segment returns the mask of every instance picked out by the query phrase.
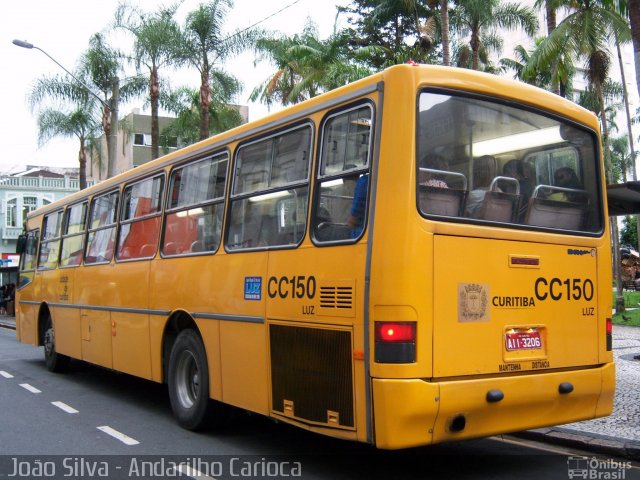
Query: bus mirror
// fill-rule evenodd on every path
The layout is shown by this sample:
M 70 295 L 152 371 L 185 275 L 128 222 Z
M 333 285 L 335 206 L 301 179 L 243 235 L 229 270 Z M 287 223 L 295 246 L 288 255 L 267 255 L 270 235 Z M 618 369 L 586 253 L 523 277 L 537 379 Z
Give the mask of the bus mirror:
M 17 240 L 16 251 L 17 254 L 23 254 L 25 250 L 27 241 L 27 235 L 25 234 L 20 234 Z

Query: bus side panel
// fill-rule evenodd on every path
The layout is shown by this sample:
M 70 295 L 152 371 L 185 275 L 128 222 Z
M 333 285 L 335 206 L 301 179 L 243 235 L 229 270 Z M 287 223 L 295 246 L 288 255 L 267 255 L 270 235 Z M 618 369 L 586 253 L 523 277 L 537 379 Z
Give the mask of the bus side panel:
M 69 308 L 61 305 L 67 304 L 73 301 L 74 269 L 58 269 L 42 272 L 42 283 L 47 286 L 43 291 L 43 297 L 46 303 L 50 305 L 50 309 L 55 335 L 56 350 L 60 353 L 76 358 L 81 358 L 81 341 L 80 310 L 73 308 Z
M 80 309 L 81 318 L 82 340 L 82 359 L 89 362 L 109 368 L 113 368 L 112 337 L 111 312 L 105 311 L 86 309 Z
M 178 257 L 152 262 L 150 281 L 154 288 L 150 290 L 150 301 L 154 308 L 174 312 L 180 310 L 187 312 L 195 319 L 206 350 L 209 373 L 210 394 L 211 398 L 263 414 L 268 414 L 268 400 L 266 356 L 266 330 L 264 320 L 264 289 L 267 252 L 232 254 L 218 253 L 212 256 Z M 161 367 L 162 339 L 164 323 L 152 318 L 151 347 L 154 369 L 154 379 Z M 259 277 L 263 283 L 262 298 L 253 299 L 250 294 L 245 295 L 245 280 Z
M 149 317 L 148 313 L 128 312 L 120 312 L 112 311 L 111 315 L 113 358 L 113 369 L 148 379 L 151 379 L 151 357 L 150 348 Z M 149 261 L 137 261 L 118 265 L 119 273 L 119 297 L 117 303 L 119 307 L 135 309 L 140 308 L 144 309 L 148 307 L 149 271 Z
M 112 369 L 113 363 L 111 313 L 109 310 L 100 310 L 93 308 L 81 309 L 81 317 L 82 359 Z M 77 271 L 75 285 L 75 298 L 76 304 L 92 307 L 109 307 L 114 305 L 119 296 L 116 283 L 111 278 L 115 272 L 112 264 L 83 267 Z
M 195 257 L 179 257 L 162 259 L 151 262 L 150 283 L 154 287 L 149 290 L 150 305 L 155 309 L 168 311 L 170 315 L 181 310 L 190 314 L 220 312 L 218 290 L 223 280 L 211 274 L 216 271 L 218 256 L 197 256 Z M 219 320 L 205 319 L 200 320 L 196 318 L 196 322 L 206 350 L 210 381 L 210 397 L 216 400 L 222 400 L 222 386 L 220 372 Z M 163 343 L 168 340 L 164 337 L 167 319 L 160 316 L 150 316 L 150 343 L 152 374 L 153 378 L 159 380 L 166 371 L 163 372 Z
M 220 271 L 227 272 L 225 277 L 217 277 L 216 287 L 221 313 L 234 315 L 235 319 L 220 322 L 220 360 L 222 379 L 223 401 L 229 404 L 267 415 L 269 410 L 269 398 L 267 356 L 267 331 L 265 319 L 265 290 L 268 252 L 263 252 L 224 255 L 217 258 L 221 265 Z M 256 294 L 259 282 L 262 286 L 259 294 Z
M 310 424 L 323 424 L 334 428 L 355 429 L 359 440 L 367 441 L 367 394 L 368 384 L 365 379 L 364 324 L 365 263 L 367 244 L 361 241 L 354 245 L 333 246 L 321 248 L 302 246 L 295 250 L 271 251 L 269 258 L 269 274 L 265 290 L 267 298 L 267 317 L 270 324 L 270 358 L 272 389 L 272 413 Z
M 18 340 L 23 343 L 37 345 L 39 340 L 38 336 L 37 313 L 39 306 L 34 304 L 24 302 L 39 301 L 39 294 L 40 276 L 32 272 L 21 272 L 21 281 L 31 281 L 16 292 L 16 335 Z

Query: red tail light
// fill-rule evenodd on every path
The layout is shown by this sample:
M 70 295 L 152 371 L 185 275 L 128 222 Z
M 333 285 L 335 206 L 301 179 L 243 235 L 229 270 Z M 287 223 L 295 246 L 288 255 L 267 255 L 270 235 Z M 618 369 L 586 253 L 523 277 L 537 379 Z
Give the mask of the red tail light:
M 612 348 L 612 332 L 613 326 L 612 319 L 610 318 L 606 318 L 606 350 L 611 352 Z
M 379 342 L 414 342 L 416 337 L 416 323 L 376 322 L 375 340 Z
M 375 322 L 374 327 L 375 347 L 374 354 L 374 358 L 377 363 L 416 363 L 416 322 Z
M 612 333 L 613 325 L 612 320 L 611 318 L 607 318 L 606 321 L 606 333 L 609 335 L 613 334 Z

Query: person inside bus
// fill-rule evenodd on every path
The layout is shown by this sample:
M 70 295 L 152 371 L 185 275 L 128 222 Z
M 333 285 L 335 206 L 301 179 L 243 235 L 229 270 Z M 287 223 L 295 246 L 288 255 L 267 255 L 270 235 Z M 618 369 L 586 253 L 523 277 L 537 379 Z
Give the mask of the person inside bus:
M 486 193 L 489 189 L 491 183 L 497 172 L 497 161 L 494 156 L 486 155 L 473 160 L 473 189 L 469 193 L 465 207 L 465 216 L 473 218 L 477 217 Z
M 507 161 L 503 167 L 503 175 L 517 180 L 519 185 L 519 193 L 524 200 L 528 199 L 532 194 L 534 187 L 533 181 L 528 174 L 525 162 L 519 159 L 513 159 L 508 161 Z
M 519 205 L 516 219 L 522 220 L 525 216 L 528 205 L 528 201 L 532 194 L 534 189 L 534 182 L 531 173 L 530 166 L 520 159 L 514 159 L 507 161 L 503 167 L 503 175 L 517 180 L 519 187 Z
M 420 185 L 441 188 L 450 188 L 446 181 L 444 175 L 431 172 L 420 171 Z M 442 156 L 435 154 L 428 154 L 422 161 L 423 168 L 434 170 L 445 171 L 449 169 L 446 161 Z
M 569 167 L 559 167 L 554 173 L 554 186 L 576 190 L 582 189 L 582 186 L 574 170 Z M 557 191 L 550 194 L 547 199 L 566 202 L 575 202 L 580 201 L 581 194 L 576 193 L 561 191 Z
M 351 238 L 355 238 L 359 237 L 363 230 L 366 211 L 366 207 L 369 184 L 369 173 L 363 173 L 357 180 L 355 186 L 353 199 L 350 214 L 347 220 L 347 224 L 352 228 L 351 234 Z

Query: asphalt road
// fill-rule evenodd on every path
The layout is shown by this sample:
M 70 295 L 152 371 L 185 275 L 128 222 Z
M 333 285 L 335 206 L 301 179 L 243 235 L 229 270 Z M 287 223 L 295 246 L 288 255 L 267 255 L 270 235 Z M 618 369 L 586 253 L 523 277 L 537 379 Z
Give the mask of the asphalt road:
M 556 447 L 535 446 L 506 438 L 475 440 L 400 451 L 380 451 L 365 445 L 327 438 L 255 415 L 238 412 L 226 427 L 215 432 L 195 433 L 181 429 L 173 420 L 165 386 L 75 361 L 69 373 L 54 374 L 47 371 L 42 358 L 42 349 L 17 343 L 14 331 L 0 328 L 0 478 L 175 478 L 181 471 L 184 478 L 216 478 L 393 479 L 451 478 L 456 479 L 568 479 L 571 472 L 579 478 L 640 478 L 640 471 L 621 460 L 607 458 L 593 459 L 590 455 L 562 450 Z

